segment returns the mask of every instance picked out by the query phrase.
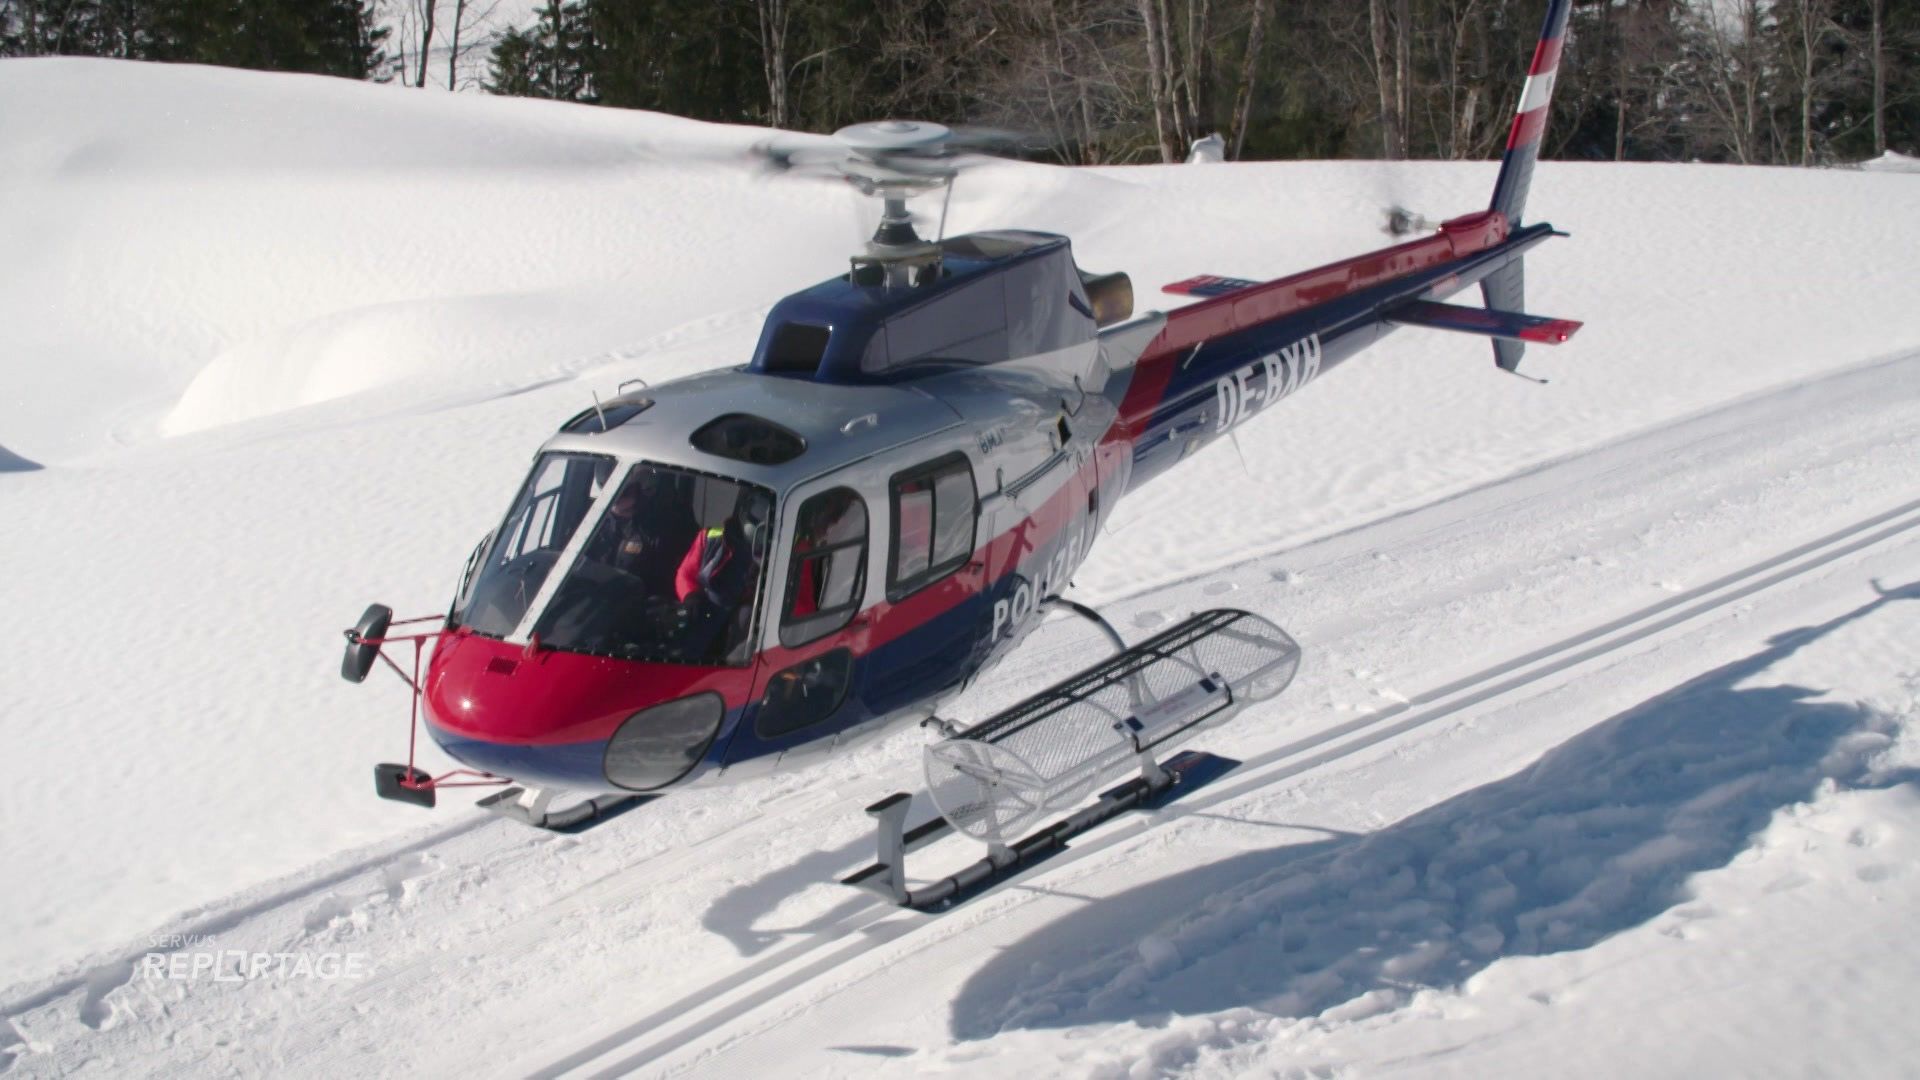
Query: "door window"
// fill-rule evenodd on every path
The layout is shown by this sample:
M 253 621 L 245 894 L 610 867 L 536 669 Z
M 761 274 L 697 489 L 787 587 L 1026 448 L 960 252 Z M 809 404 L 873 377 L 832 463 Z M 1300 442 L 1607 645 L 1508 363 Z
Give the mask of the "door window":
M 779 672 L 769 682 L 755 724 L 756 734 L 763 738 L 772 738 L 823 723 L 832 717 L 846 700 L 851 681 L 852 659 L 850 649 L 838 648 Z
M 794 648 L 842 628 L 859 608 L 864 595 L 864 573 L 867 560 L 868 517 L 864 501 L 850 488 L 836 488 L 810 497 L 799 509 L 780 632 L 781 644 Z

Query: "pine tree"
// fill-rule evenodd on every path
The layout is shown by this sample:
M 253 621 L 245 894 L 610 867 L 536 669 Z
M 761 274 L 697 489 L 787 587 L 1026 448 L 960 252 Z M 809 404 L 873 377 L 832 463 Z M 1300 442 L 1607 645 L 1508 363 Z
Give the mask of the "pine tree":
M 705 120 L 738 122 L 760 120 L 765 99 L 765 85 L 756 28 L 748 26 L 754 10 L 747 4 L 688 5 L 670 0 L 588 0 L 586 7 L 597 51 L 592 58 L 595 90 L 606 104 L 663 111 Z
M 534 72 L 538 43 L 530 31 L 514 28 L 504 33 L 493 47 L 489 59 L 489 74 L 484 84 L 487 91 L 494 94 L 529 97 L 534 95 Z
M 592 22 L 586 0 L 546 0 L 535 26 L 528 30 L 511 30 L 502 36 L 490 55 L 487 89 L 492 93 L 592 103 L 600 101 L 594 76 L 596 59 L 601 50 L 592 30 Z

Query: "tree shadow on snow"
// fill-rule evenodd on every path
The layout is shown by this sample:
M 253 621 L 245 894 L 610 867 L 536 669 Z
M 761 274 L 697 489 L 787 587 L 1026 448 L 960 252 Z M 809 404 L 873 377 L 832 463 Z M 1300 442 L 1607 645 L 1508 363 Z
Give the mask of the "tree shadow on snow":
M 951 1026 L 959 1039 L 982 1039 L 1004 1030 L 1125 1021 L 1159 1025 L 1171 1016 L 1252 1007 L 1277 1016 L 1312 1016 L 1377 990 L 1455 987 L 1500 958 L 1579 950 L 1651 919 L 1686 899 L 1687 876 L 1729 864 L 1778 809 L 1810 799 L 1825 781 L 1877 789 L 1920 779 L 1916 770 L 1877 775 L 1868 760 L 1890 743 L 1893 720 L 1862 707 L 1814 701 L 1821 691 L 1799 686 L 1738 686 L 1817 639 L 1895 599 L 1920 599 L 1920 583 L 1892 591 L 1830 622 L 1780 634 L 1763 651 L 1676 687 L 1572 739 L 1518 774 L 1472 790 L 1372 834 L 1246 853 L 1091 904 L 1000 952 L 963 987 L 952 1007 Z

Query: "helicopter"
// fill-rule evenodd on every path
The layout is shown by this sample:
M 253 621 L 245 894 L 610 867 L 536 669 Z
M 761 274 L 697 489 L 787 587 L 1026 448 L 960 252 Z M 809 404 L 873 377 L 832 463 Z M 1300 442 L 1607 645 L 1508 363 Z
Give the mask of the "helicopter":
M 1398 244 L 1266 282 L 1206 275 L 1163 287 L 1193 301 L 1171 311 L 1138 311 L 1128 275 L 1082 271 L 1065 236 L 1013 228 L 923 239 L 906 204 L 951 189 L 979 140 L 937 124 L 892 120 L 841 129 L 830 143 L 762 144 L 769 168 L 826 171 L 882 204 L 879 227 L 845 272 L 776 302 L 746 364 L 621 392 L 568 418 L 542 447 L 502 520 L 474 549 L 447 614 L 400 621 L 376 603 L 347 634 L 342 676 L 357 683 L 383 661 L 413 688 L 408 761 L 375 766 L 380 797 L 431 807 L 441 789 L 492 786 L 483 808 L 544 829 L 583 828 L 664 793 L 800 769 L 913 722 L 937 729 L 926 758 L 928 788 L 941 816 L 908 833 L 905 794 L 868 809 L 880 821 L 879 862 L 848 880 L 911 907 L 938 905 L 1132 806 L 1145 805 L 1223 766 L 1201 754 L 1160 761 L 1163 750 L 1285 688 L 1299 665 L 1299 645 L 1265 618 L 1227 609 L 1203 612 L 1132 647 L 1095 611 L 1059 596 L 1122 500 L 1405 325 L 1488 337 L 1498 369 L 1517 375 L 1526 343 L 1564 343 L 1582 324 L 1524 313 L 1523 255 L 1558 231 L 1523 219 L 1571 4 L 1550 0 L 1489 206 Z M 985 721 L 962 729 L 942 713 L 1057 608 L 1094 620 L 1116 654 Z M 904 852 L 943 828 L 986 842 L 989 858 L 931 892 L 906 888 Z M 413 764 L 420 727 L 462 767 L 435 777 Z M 1140 775 L 1054 827 L 1027 831 L 1134 768 Z M 1444 302 L 1478 284 L 1481 306 Z M 599 793 L 556 810 L 557 791 Z M 411 672 L 382 650 L 413 647 Z

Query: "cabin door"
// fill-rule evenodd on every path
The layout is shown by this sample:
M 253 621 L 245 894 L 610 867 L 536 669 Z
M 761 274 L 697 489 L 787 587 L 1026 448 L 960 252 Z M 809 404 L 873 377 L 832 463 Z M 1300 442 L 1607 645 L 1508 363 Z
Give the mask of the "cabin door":
M 775 542 L 785 548 L 768 553 L 775 576 L 768 584 L 769 606 L 760 664 L 756 670 L 752 714 L 745 730 L 737 732 L 729 751 L 729 765 L 755 757 L 790 756 L 832 748 L 834 733 L 862 718 L 860 683 L 870 639 L 871 612 L 867 609 L 876 515 L 868 496 L 847 476 L 832 476 L 804 485 L 785 501 Z

